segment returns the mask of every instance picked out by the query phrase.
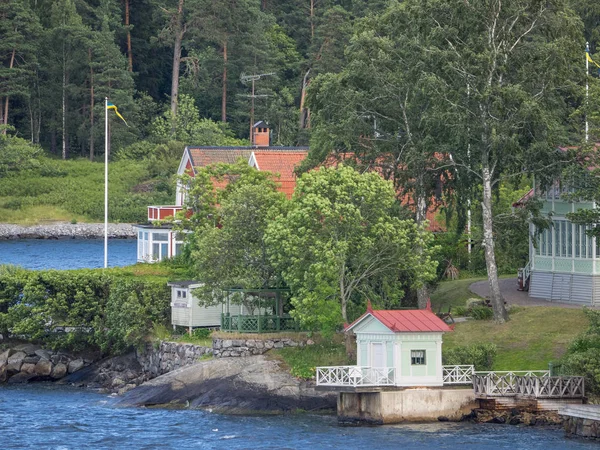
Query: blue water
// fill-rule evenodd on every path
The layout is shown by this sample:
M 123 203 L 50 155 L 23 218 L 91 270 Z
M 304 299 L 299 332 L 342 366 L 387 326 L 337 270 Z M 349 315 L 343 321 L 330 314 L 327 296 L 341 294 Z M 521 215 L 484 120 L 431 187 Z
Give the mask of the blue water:
M 21 266 L 27 269 L 37 270 L 46 269 L 63 269 L 100 268 L 104 266 L 104 243 L 103 239 L 84 240 L 78 239 L 50 240 L 27 239 L 25 240 L 10 240 L 0 241 L 0 264 L 12 264 Z M 133 239 L 111 239 L 108 243 L 108 263 L 110 267 L 131 265 L 136 263 L 137 255 L 137 241 Z
M 516 427 L 508 425 L 480 425 L 457 423 L 414 424 L 376 427 L 346 428 L 338 427 L 335 417 L 304 415 L 253 417 L 220 415 L 202 411 L 135 408 L 117 408 L 113 406 L 115 399 L 106 395 L 48 385 L 37 385 L 24 387 L 0 386 L 0 448 L 7 449 L 183 449 L 290 449 L 307 450 L 330 449 L 359 450 L 494 449 L 541 449 L 545 450 L 598 449 L 598 444 L 582 440 L 564 438 L 562 431 L 530 427 Z

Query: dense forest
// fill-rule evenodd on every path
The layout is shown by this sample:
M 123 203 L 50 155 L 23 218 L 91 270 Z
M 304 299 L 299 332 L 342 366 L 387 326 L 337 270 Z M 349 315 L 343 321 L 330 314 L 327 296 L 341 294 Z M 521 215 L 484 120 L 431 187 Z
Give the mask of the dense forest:
M 248 138 L 251 109 L 254 102 L 254 118 L 269 121 L 274 131 L 274 143 L 288 145 L 308 140 L 302 130 L 309 125 L 308 112 L 303 104 L 309 81 L 320 73 L 340 71 L 344 64 L 344 50 L 350 39 L 353 20 L 380 10 L 385 2 L 312 0 L 240 0 L 233 1 L 179 0 L 11 0 L 0 4 L 1 122 L 14 128 L 17 134 L 63 158 L 82 156 L 94 157 L 103 153 L 103 100 L 107 95 L 131 126 L 115 122 L 111 134 L 111 148 L 118 149 L 158 132 L 152 122 L 165 113 L 177 114 L 179 96 L 186 95 L 192 98 L 202 117 L 226 123 L 238 138 Z M 266 74 L 254 81 L 254 99 L 252 95 L 253 75 Z

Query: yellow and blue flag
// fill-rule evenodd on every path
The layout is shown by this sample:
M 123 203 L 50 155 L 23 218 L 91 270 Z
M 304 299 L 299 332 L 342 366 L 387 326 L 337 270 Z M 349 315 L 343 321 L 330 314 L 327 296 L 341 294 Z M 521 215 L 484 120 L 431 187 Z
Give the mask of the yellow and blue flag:
M 112 109 L 114 110 L 116 115 L 128 126 L 127 122 L 126 121 L 123 116 L 119 113 L 117 107 L 112 103 L 111 102 L 107 102 L 107 109 Z

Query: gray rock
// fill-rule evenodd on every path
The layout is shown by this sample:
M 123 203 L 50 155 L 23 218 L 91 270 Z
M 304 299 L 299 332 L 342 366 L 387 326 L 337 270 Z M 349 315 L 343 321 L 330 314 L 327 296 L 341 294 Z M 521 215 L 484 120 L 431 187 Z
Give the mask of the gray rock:
M 5 365 L 7 362 L 9 357 L 12 353 L 11 354 L 12 350 L 10 349 L 9 349 L 1 353 L 0 354 L 0 366 Z
M 31 363 L 23 363 L 20 370 L 21 373 L 25 373 L 30 374 L 34 373 L 34 368 L 35 370 L 36 365 Z
M 35 351 L 39 349 L 39 346 L 36 346 L 32 344 L 22 344 L 15 346 L 13 349 L 17 352 L 24 352 L 27 356 L 31 356 L 35 355 Z
M 49 376 L 52 372 L 53 365 L 52 365 L 51 361 L 47 360 L 40 360 L 35 366 L 34 373 L 39 376 Z
M 33 356 L 28 356 L 23 359 L 23 364 L 33 364 L 35 365 L 40 359 L 40 357 L 35 355 Z
M 32 378 L 36 377 L 36 375 L 27 373 L 20 372 L 12 376 L 8 379 L 8 384 L 13 384 L 28 383 Z
M 7 363 L 10 364 L 22 363 L 24 358 L 28 355 L 22 351 L 18 351 L 8 357 Z
M 6 382 L 8 378 L 7 367 L 6 365 L 0 367 L 0 383 L 2 383 Z
M 83 359 L 75 359 L 77 360 L 70 361 L 68 364 L 68 373 L 70 374 L 75 372 L 79 370 L 84 367 L 85 363 L 84 363 Z
M 0 239 L 13 239 L 32 238 L 36 239 L 59 238 L 101 238 L 104 234 L 104 224 L 73 224 L 64 222 L 55 224 L 26 227 L 10 224 L 0 224 Z M 129 224 L 108 224 L 108 236 L 111 238 L 134 238 L 136 235 L 136 230 Z
M 58 379 L 62 378 L 67 375 L 67 370 L 68 372 L 67 366 L 63 363 L 57 363 L 52 369 L 50 376 L 54 379 Z
M 41 359 L 49 360 L 53 353 L 50 351 L 43 349 L 39 349 L 35 351 L 35 355 L 36 355 Z

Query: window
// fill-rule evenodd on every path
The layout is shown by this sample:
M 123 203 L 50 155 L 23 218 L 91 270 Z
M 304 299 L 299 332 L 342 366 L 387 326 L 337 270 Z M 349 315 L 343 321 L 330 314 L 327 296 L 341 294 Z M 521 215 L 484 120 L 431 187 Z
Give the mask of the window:
M 183 290 L 177 290 L 177 298 L 180 299 L 186 299 L 187 297 L 187 291 Z
M 426 361 L 425 357 L 426 351 L 424 350 L 412 350 L 411 353 L 411 364 L 414 365 L 425 365 Z
M 153 241 L 168 241 L 168 233 L 154 233 L 153 236 Z

